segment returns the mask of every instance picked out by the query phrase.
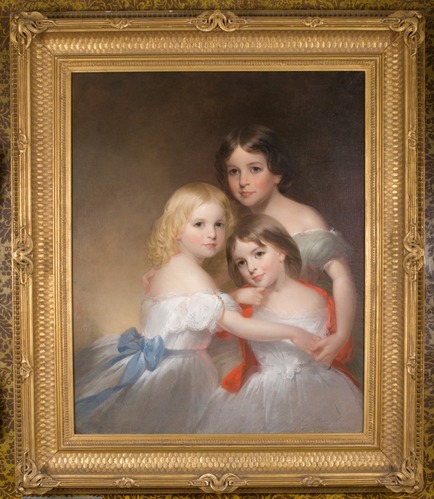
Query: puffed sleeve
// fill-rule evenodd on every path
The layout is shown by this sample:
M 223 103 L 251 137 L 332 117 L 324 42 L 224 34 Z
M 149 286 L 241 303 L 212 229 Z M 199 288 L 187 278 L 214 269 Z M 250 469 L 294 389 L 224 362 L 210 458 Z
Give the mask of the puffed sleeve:
M 312 281 L 312 276 L 324 270 L 325 267 L 330 261 L 344 257 L 349 258 L 349 247 L 340 233 L 333 230 L 328 231 L 320 229 L 297 234 L 294 238 L 300 251 L 302 259 L 302 268 L 301 277 L 308 281 Z
M 235 302 L 231 301 L 229 296 L 219 292 L 198 292 L 184 299 L 175 305 L 168 317 L 166 326 L 169 333 L 177 333 L 183 330 L 188 329 L 195 331 L 201 331 L 206 329 L 213 333 L 217 331 L 217 323 L 225 307 L 236 306 Z

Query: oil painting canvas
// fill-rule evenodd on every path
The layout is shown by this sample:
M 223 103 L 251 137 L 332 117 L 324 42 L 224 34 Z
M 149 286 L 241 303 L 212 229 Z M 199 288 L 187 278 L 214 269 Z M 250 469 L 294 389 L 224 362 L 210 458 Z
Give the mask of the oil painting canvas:
M 364 250 L 365 118 L 365 74 L 361 71 L 195 72 L 74 74 L 72 79 L 73 185 L 73 263 L 74 341 L 76 348 L 76 415 L 78 432 L 99 433 L 245 433 L 285 433 L 362 431 Z M 247 344 L 222 339 L 218 333 L 204 340 L 202 330 L 187 341 L 180 338 L 192 324 L 179 325 L 177 334 L 167 332 L 169 312 L 143 301 L 146 291 L 141 278 L 150 269 L 145 257 L 146 241 L 167 200 L 179 187 L 196 181 L 222 187 L 231 199 L 240 219 L 248 212 L 273 212 L 273 207 L 259 209 L 265 195 L 252 178 L 246 181 L 260 193 L 248 198 L 244 193 L 237 195 L 239 184 L 245 192 L 244 179 L 227 182 L 220 180 L 216 154 L 225 138 L 235 128 L 248 135 L 244 140 L 252 150 L 261 151 L 261 145 L 288 157 L 281 168 L 286 174 L 282 198 L 282 204 L 276 218 L 284 222 L 303 253 L 304 269 L 300 278 L 334 294 L 339 321 L 349 321 L 340 328 L 353 344 L 330 354 L 346 361 L 328 368 L 334 358 L 308 364 L 312 356 L 298 358 L 300 350 L 292 348 L 280 359 L 286 341 L 261 341 L 273 336 L 265 331 L 254 347 L 263 360 L 255 360 L 256 372 L 234 390 L 230 375 L 239 377 L 240 361 Z M 146 368 L 144 339 L 147 333 L 149 355 L 163 355 L 158 367 Z M 272 405 L 282 421 L 264 421 Z M 166 347 L 155 345 L 155 337 L 165 337 Z M 355 292 L 341 284 L 346 278 L 353 282 Z M 268 401 L 266 385 L 274 386 L 274 394 Z M 140 312 L 146 306 L 154 311 L 148 318 Z M 328 334 L 325 328 L 316 324 L 317 334 Z M 205 364 L 197 369 L 198 359 L 207 355 Z M 306 412 L 318 413 L 308 424 Z M 265 173 L 273 160 L 269 157 L 264 163 Z M 250 172 L 254 156 L 245 160 Z M 341 295 L 346 295 L 354 292 L 354 303 Z M 257 412 L 249 425 L 246 414 Z M 337 268 L 329 272 L 324 269 L 333 262 Z M 306 303 L 301 301 L 298 312 L 306 311 Z M 289 198 L 297 203 L 294 207 L 284 204 Z M 312 383 L 311 377 L 320 377 L 322 382 Z M 297 404 L 292 418 L 288 411 Z M 300 364 L 310 365 L 300 373 Z M 298 399 L 300 390 L 307 402 Z M 355 319 L 346 319 L 345 315 L 355 314 Z M 280 351 L 277 359 L 273 347 Z M 263 308 L 269 307 L 264 297 Z

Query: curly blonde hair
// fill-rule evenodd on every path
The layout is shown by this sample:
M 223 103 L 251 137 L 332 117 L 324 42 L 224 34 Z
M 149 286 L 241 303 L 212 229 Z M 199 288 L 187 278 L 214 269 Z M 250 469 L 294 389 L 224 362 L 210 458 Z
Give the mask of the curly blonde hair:
M 226 222 L 226 238 L 230 234 L 235 223 L 235 219 L 231 204 L 225 193 L 215 186 L 205 183 L 198 182 L 185 185 L 175 191 L 166 203 L 164 209 L 163 213 L 155 222 L 151 233 L 147 241 L 146 250 L 146 258 L 152 265 L 158 267 L 168 262 L 170 258 L 179 252 L 179 248 L 178 237 L 185 227 L 193 212 L 197 208 L 201 205 L 208 202 L 214 202 L 220 205 L 224 210 Z

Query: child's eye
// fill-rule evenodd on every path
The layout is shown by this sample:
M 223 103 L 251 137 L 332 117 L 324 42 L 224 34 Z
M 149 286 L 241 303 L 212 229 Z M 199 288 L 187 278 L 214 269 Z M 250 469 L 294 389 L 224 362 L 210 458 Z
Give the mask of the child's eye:
M 223 222 L 218 222 L 215 224 L 217 228 L 223 228 L 225 227 L 225 223 Z
M 258 166 L 255 166 L 251 167 L 251 172 L 254 173 L 258 173 L 262 172 L 262 168 Z
M 227 174 L 228 172 L 228 176 L 233 176 L 237 175 L 238 171 L 238 169 L 234 168 L 230 168 L 229 170 L 228 168 Z
M 236 262 L 237 267 L 240 268 L 244 266 L 245 265 L 245 261 L 244 260 L 240 260 Z
M 260 258 L 265 255 L 266 252 L 261 250 L 259 252 L 258 250 L 255 254 L 256 257 Z
M 197 222 L 196 222 L 192 225 L 195 227 L 200 228 L 204 226 L 204 223 L 199 221 Z

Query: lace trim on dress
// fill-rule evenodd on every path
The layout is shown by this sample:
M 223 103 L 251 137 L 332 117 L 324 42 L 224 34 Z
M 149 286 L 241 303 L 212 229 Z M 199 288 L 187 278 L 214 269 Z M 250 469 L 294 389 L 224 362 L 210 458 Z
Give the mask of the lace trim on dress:
M 230 296 L 218 291 L 208 290 L 196 292 L 189 296 L 178 296 L 179 300 L 175 302 L 166 322 L 166 326 L 168 334 L 176 334 L 181 331 L 187 329 L 194 331 L 202 331 L 207 329 L 211 334 L 217 331 L 217 324 L 225 307 L 237 309 L 237 306 Z

